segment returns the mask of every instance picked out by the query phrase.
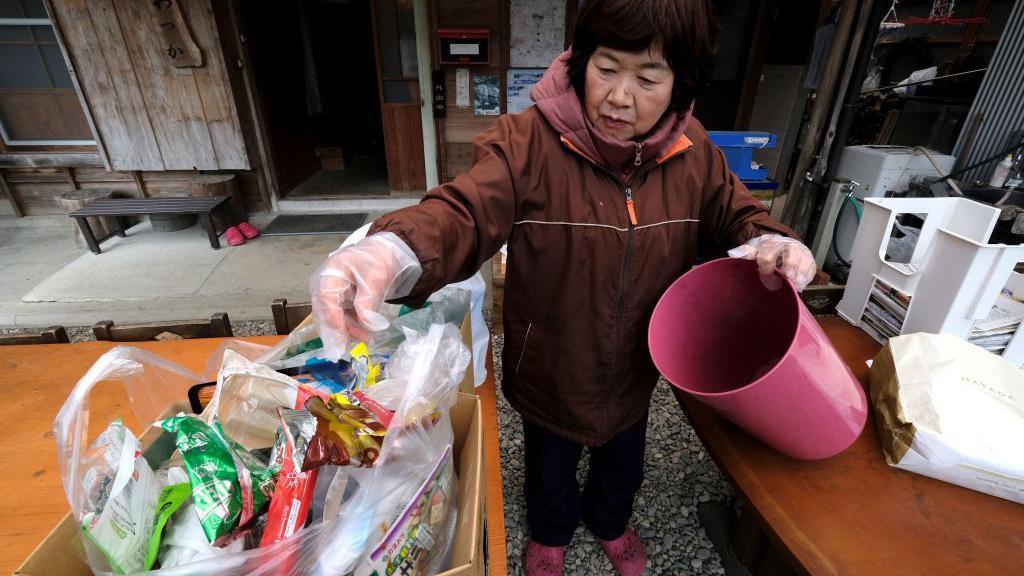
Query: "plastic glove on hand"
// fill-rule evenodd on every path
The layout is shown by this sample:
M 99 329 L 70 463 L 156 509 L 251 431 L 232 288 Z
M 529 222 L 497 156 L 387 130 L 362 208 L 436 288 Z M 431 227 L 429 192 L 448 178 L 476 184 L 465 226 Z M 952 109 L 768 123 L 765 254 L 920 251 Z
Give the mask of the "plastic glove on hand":
M 359 342 L 367 342 L 373 332 L 386 329 L 390 323 L 380 312 L 384 302 L 389 299 L 408 295 L 421 274 L 420 264 L 412 250 L 400 239 L 392 233 L 385 232 L 369 236 L 350 246 L 341 248 L 332 253 L 310 278 L 310 288 L 313 317 L 323 343 L 326 356 L 332 360 L 347 359 L 350 350 Z
M 814 277 L 817 269 L 813 255 L 807 247 L 797 240 L 776 234 L 767 234 L 751 239 L 746 243 L 729 251 L 730 257 L 756 261 L 763 284 L 770 290 L 776 290 L 782 286 L 782 280 L 776 275 L 776 271 L 790 280 L 798 292 L 803 290 Z

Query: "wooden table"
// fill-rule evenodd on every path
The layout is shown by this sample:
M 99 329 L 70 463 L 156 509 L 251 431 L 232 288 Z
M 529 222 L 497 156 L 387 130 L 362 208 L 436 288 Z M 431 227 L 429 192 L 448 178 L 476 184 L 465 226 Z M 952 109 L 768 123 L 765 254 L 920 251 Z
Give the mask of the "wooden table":
M 52 431 L 54 417 L 75 384 L 99 356 L 118 344 L 109 342 L 90 342 L 77 344 L 14 346 L 0 346 L 0 389 L 4 392 L 0 407 L 0 509 L 3 513 L 0 526 L 0 574 L 11 574 L 70 509 L 63 490 Z M 491 374 L 478 391 L 482 401 L 487 483 L 488 543 L 491 575 L 506 574 L 505 539 L 494 381 Z M 96 387 L 91 396 L 90 436 L 94 437 L 117 414 L 134 430 L 141 429 L 130 410 L 127 398 L 119 384 L 106 383 Z M 208 357 L 223 341 L 211 338 L 179 341 L 132 343 L 197 372 L 203 371 Z M 273 345 L 281 337 L 242 338 L 263 345 Z
M 831 459 L 813 462 L 798 461 L 779 455 L 715 414 L 690 396 L 677 395 L 691 422 L 718 465 L 744 498 L 746 508 L 795 572 L 818 575 L 945 575 L 1024 574 L 1024 505 L 1019 504 L 887 466 L 880 447 L 873 418 L 869 418 L 863 434 L 850 449 Z M 870 372 L 864 361 L 874 357 L 880 346 L 862 332 L 837 317 L 819 319 L 836 348 L 866 388 Z M 759 564 L 746 550 L 736 550 Z

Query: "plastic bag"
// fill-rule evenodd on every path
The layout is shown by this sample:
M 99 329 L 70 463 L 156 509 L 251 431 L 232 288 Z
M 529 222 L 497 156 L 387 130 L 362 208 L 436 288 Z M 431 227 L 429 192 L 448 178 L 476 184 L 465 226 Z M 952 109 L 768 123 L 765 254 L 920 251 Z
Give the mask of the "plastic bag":
M 170 568 L 187 563 L 228 553 L 227 550 L 213 546 L 207 538 L 190 497 L 173 516 L 165 528 L 163 537 L 161 541 L 158 556 L 161 567 Z M 174 467 L 167 471 L 168 482 L 174 484 L 187 483 L 190 487 L 190 481 L 183 467 Z
M 349 485 L 348 480 L 348 472 L 341 467 L 333 465 L 325 465 L 318 469 L 317 483 L 315 487 L 309 513 L 311 522 L 317 523 L 336 518 L 343 503 L 353 493 L 356 483 Z
M 430 296 L 423 307 L 395 316 L 389 317 L 390 324 L 387 328 L 373 333 L 368 347 L 376 352 L 386 354 L 394 352 L 403 341 L 408 330 L 426 332 L 430 326 L 437 324 L 451 323 L 457 326 L 464 320 L 470 307 L 471 294 L 468 290 L 447 286 Z M 400 307 L 384 311 L 385 317 L 390 313 L 401 311 Z
M 86 509 L 79 519 L 86 538 L 102 555 L 114 572 L 121 574 L 144 571 L 153 531 L 153 522 L 161 487 L 149 464 L 141 455 L 141 444 L 118 418 L 94 441 L 86 457 L 86 471 L 82 479 L 82 487 L 87 496 Z
M 898 222 L 894 222 L 894 227 L 903 235 L 900 237 L 892 236 L 889 240 L 886 249 L 886 259 L 891 262 L 902 263 L 910 263 L 914 253 L 922 229 L 909 226 L 904 226 Z
M 470 312 L 472 327 L 472 344 L 474 379 L 475 386 L 479 386 L 486 380 L 486 361 L 489 339 L 489 330 L 486 324 L 483 312 L 487 288 L 483 276 L 478 272 L 470 278 L 461 282 L 450 284 L 449 287 L 460 288 L 471 292 Z M 347 247 L 364 238 L 372 225 L 371 221 L 355 231 L 346 238 L 340 247 Z M 431 296 L 430 300 L 436 300 L 440 298 L 440 291 Z M 457 326 L 463 321 L 461 317 L 453 321 Z M 507 245 L 503 245 L 501 252 L 507 254 Z M 495 322 L 501 322 L 502 318 L 496 318 Z
M 251 361 L 230 349 L 223 352 L 223 364 L 217 376 L 218 384 L 213 396 L 201 415 L 206 424 L 212 424 L 215 419 L 219 420 L 227 436 L 249 450 L 267 448 L 274 445 L 279 422 L 278 407 L 295 408 L 299 401 L 299 385 L 297 381 L 272 369 Z
M 470 361 L 470 353 L 462 343 L 460 330 L 451 324 L 431 326 L 425 335 L 409 332 L 388 367 L 389 377 L 405 381 L 406 388 L 383 443 L 379 463 L 372 469 L 354 469 L 349 473 L 362 484 L 337 520 L 340 529 L 333 532 L 330 542 L 318 565 L 323 571 L 338 566 L 345 572 L 371 561 L 366 555 L 368 548 L 376 549 L 389 535 L 389 530 L 400 518 L 401 513 L 414 499 L 437 468 L 446 451 L 451 451 L 453 438 L 449 410 L 455 401 L 459 383 Z M 434 572 L 449 559 L 455 523 L 454 490 L 443 505 L 444 525 L 433 537 L 436 545 L 422 565 L 427 567 L 427 572 Z M 449 481 L 455 483 L 454 472 Z M 437 415 L 436 419 L 422 416 Z
M 323 342 L 316 327 L 312 316 L 308 316 L 283 339 L 260 356 L 256 361 L 274 369 L 281 369 L 305 366 L 317 363 L 330 361 L 323 350 Z
M 412 335 L 395 353 L 422 356 L 420 363 L 403 360 L 398 364 L 412 367 L 418 375 L 407 376 L 408 387 L 399 404 L 393 422 L 402 423 L 385 438 L 377 468 L 351 469 L 343 487 L 334 482 L 335 492 L 343 492 L 342 502 L 333 501 L 339 512 L 273 545 L 244 551 L 196 546 L 196 539 L 184 537 L 185 528 L 199 525 L 193 505 L 185 503 L 168 525 L 160 558 L 168 564 L 153 574 L 169 575 L 275 575 L 310 574 L 341 575 L 352 571 L 407 506 L 453 441 L 448 412 L 470 358 L 456 326 L 432 326 L 426 335 Z M 104 354 L 77 383 L 54 420 L 54 431 L 65 491 L 76 521 L 86 509 L 87 497 L 80 482 L 85 470 L 84 456 L 89 443 L 89 392 L 101 381 L 119 382 L 126 391 L 140 431 L 151 422 L 187 409 L 186 396 L 191 385 L 207 381 L 202 377 L 150 353 L 123 345 Z M 444 529 L 437 531 L 429 565 L 441 567 L 449 556 L 455 520 L 455 498 L 444 505 Z M 168 461 L 174 449 L 173 437 L 166 435 L 149 444 L 142 454 L 152 467 Z M 107 575 L 109 568 L 97 560 L 97 551 L 86 541 L 88 561 L 95 573 Z M 408 416 L 436 413 L 438 418 L 412 418 Z M 172 557 L 177 556 L 178 565 L 171 567 Z
M 474 380 L 474 386 L 480 386 L 486 380 L 488 347 L 490 332 L 486 323 L 483 312 L 486 294 L 486 283 L 479 272 L 465 281 L 449 285 L 452 287 L 467 290 L 471 292 L 470 314 L 472 333 L 472 349 Z M 495 318 L 495 322 L 502 322 L 502 318 Z

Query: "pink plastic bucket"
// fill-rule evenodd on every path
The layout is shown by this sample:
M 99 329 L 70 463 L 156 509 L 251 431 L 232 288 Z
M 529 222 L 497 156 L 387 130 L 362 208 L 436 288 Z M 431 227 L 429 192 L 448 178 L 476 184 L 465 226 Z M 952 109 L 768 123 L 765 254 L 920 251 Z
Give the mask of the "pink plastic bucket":
M 671 285 L 655 307 L 649 330 L 649 346 L 656 367 L 676 388 L 691 394 L 780 453 L 799 459 L 822 459 L 841 453 L 857 439 L 866 423 L 866 394 L 788 281 L 780 290 L 767 290 L 760 281 L 755 262 L 726 258 L 695 267 Z

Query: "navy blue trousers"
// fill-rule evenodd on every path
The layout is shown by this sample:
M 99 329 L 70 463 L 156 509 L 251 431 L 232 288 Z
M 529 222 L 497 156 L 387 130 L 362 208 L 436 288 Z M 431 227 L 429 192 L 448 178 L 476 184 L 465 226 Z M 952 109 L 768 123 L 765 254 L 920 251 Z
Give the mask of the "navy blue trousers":
M 581 497 L 577 479 L 577 468 L 584 447 L 524 421 L 526 468 L 526 497 L 528 521 L 532 540 L 547 546 L 568 546 L 581 519 L 593 535 L 604 540 L 614 540 L 624 533 L 631 515 L 635 495 L 642 483 L 647 422 L 647 413 L 639 421 L 600 446 L 588 448 L 590 455 L 589 474 Z

